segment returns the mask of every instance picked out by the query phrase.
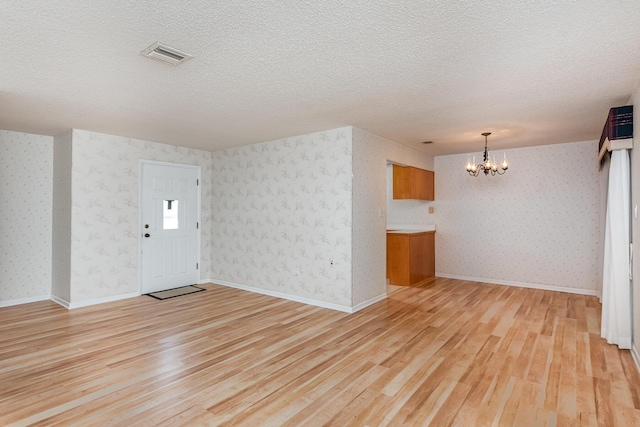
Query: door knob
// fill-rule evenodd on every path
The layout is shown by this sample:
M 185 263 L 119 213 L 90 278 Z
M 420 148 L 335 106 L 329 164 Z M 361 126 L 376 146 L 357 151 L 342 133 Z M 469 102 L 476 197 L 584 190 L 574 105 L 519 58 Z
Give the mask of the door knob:
M 145 233 L 144 236 L 145 237 L 147 238 L 151 236 L 150 235 L 149 233 Z

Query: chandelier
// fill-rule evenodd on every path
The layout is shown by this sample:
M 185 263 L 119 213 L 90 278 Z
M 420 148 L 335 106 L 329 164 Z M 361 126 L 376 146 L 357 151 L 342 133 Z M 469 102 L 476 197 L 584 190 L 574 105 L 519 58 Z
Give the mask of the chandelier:
M 504 153 L 504 158 L 500 165 L 497 164 L 495 158 L 491 159 L 487 147 L 487 137 L 492 133 L 488 132 L 482 133 L 485 138 L 484 158 L 482 163 L 476 165 L 475 154 L 473 157 L 473 161 L 468 160 L 466 164 L 466 171 L 471 175 L 477 177 L 481 171 L 487 176 L 490 172 L 493 177 L 495 174 L 501 175 L 505 173 L 509 166 L 508 161 L 506 157 L 506 153 Z

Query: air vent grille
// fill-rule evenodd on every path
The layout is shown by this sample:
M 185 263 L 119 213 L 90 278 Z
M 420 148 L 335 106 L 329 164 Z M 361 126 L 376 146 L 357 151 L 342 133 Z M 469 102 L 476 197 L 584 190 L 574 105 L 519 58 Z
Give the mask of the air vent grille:
M 178 65 L 194 57 L 193 56 L 184 52 L 161 43 L 154 43 L 140 53 L 141 55 L 167 63 L 174 66 Z

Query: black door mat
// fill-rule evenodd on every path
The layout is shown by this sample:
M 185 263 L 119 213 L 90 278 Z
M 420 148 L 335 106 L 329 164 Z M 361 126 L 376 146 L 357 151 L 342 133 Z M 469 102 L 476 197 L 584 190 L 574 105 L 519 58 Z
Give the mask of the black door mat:
M 163 300 L 193 293 L 204 291 L 206 289 L 191 285 L 190 286 L 186 286 L 167 290 L 150 293 L 146 294 L 147 295 L 160 300 Z

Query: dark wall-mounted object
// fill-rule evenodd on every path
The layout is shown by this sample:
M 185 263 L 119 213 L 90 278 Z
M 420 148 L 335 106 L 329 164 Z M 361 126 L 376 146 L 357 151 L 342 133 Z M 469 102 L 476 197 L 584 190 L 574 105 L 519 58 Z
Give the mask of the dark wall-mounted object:
M 605 154 L 613 150 L 624 149 L 629 149 L 633 148 L 633 105 L 627 106 L 615 107 L 610 109 L 608 116 L 601 135 L 598 148 L 599 152 L 598 161 L 601 167 Z

